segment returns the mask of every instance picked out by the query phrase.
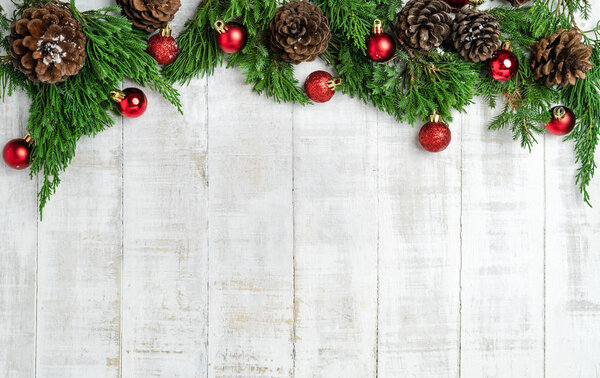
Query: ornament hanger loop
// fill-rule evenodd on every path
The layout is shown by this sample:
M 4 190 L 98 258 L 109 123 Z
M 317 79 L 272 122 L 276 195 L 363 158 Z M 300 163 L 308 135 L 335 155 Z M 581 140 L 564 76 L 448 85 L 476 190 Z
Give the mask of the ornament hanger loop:
M 115 90 L 110 92 L 111 97 L 114 101 L 118 103 L 124 100 L 126 96 L 125 93 L 119 90 Z
M 441 116 L 435 108 L 430 116 L 430 122 L 441 122 Z
M 168 23 L 167 23 L 164 28 L 163 27 L 160 31 L 161 36 L 166 37 L 170 37 L 172 33 L 172 31 Z
M 566 113 L 566 111 L 564 107 L 563 106 L 559 106 L 553 109 L 553 116 L 555 119 L 559 119 L 559 120 L 565 117 Z
M 224 21 L 222 20 L 217 20 L 214 25 L 215 30 L 220 34 L 224 34 L 228 29 L 228 28 Z
M 32 138 L 30 133 L 28 131 L 23 138 L 27 143 L 31 143 Z
M 511 51 L 512 49 L 512 42 L 509 40 L 505 40 L 501 45 L 501 49 Z

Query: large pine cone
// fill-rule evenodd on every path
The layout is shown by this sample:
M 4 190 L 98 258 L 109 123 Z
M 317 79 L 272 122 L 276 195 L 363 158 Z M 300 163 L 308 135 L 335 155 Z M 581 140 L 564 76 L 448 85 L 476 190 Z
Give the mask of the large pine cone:
M 491 58 L 498 49 L 500 44 L 500 25 L 494 16 L 484 11 L 468 8 L 460 10 L 456 15 L 452 30 L 452 39 L 455 47 L 464 58 L 476 62 L 486 61 Z
M 121 6 L 123 12 L 132 22 L 135 27 L 150 32 L 163 28 L 172 20 L 179 9 L 181 5 L 180 0 L 116 0 L 117 4 Z
M 280 7 L 270 25 L 270 38 L 271 46 L 280 56 L 285 61 L 296 64 L 303 62 L 313 61 L 327 49 L 331 34 L 329 27 L 329 21 L 323 14 L 320 8 L 312 4 L 305 1 L 293 1 Z
M 586 46 L 582 41 L 583 37 L 577 28 L 573 28 L 568 31 L 561 29 L 547 38 L 543 38 L 537 43 L 532 46 L 532 70 L 536 80 L 544 79 L 545 85 L 550 86 L 554 84 L 558 84 L 564 87 L 575 84 L 577 78 L 582 79 L 586 79 L 586 72 L 594 66 L 589 60 L 592 54 L 592 46 Z
M 87 40 L 81 26 L 70 11 L 67 5 L 49 3 L 40 8 L 29 8 L 24 11 L 21 18 L 12 24 L 8 40 L 11 47 L 11 59 L 14 65 L 34 82 L 41 82 L 49 84 L 64 82 L 68 77 L 76 75 L 81 69 L 87 56 L 85 48 Z
M 398 37 L 407 47 L 418 50 L 424 51 L 428 51 L 440 46 L 449 35 L 451 30 L 452 20 L 450 13 L 451 9 L 446 2 L 439 0 L 410 0 L 404 7 L 398 15 L 398 23 L 396 27 Z

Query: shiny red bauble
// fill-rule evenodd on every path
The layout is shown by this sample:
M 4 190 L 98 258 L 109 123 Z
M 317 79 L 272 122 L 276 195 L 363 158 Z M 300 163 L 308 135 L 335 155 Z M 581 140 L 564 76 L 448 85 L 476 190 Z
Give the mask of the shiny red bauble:
M 160 65 L 166 65 L 172 63 L 177 57 L 179 53 L 177 42 L 171 35 L 171 29 L 167 26 L 151 37 L 148 42 L 147 51 Z
M 498 81 L 507 81 L 513 78 L 517 74 L 519 67 L 519 62 L 517 56 L 513 52 L 508 49 L 501 49 L 496 51 L 492 58 L 488 62 L 488 70 L 491 77 Z
M 396 44 L 394 38 L 389 34 L 384 32 L 382 22 L 379 20 L 375 20 L 372 33 L 367 40 L 366 49 L 367 56 L 373 61 L 378 62 L 384 62 L 390 60 L 394 55 L 396 51 Z
M 31 153 L 32 150 L 31 145 L 31 140 L 29 136 L 27 136 L 24 138 L 14 139 L 10 141 L 4 146 L 3 153 L 3 159 L 7 166 L 14 169 L 19 170 L 25 169 L 30 165 Z
M 217 32 L 217 37 L 216 37 L 218 46 L 226 53 L 236 53 L 242 50 L 247 45 L 248 35 L 247 29 L 243 25 L 233 22 L 226 23 L 219 19 L 214 25 Z
M 555 135 L 562 136 L 569 134 L 574 128 L 576 124 L 576 119 L 575 115 L 572 110 L 566 107 L 562 106 L 557 106 L 550 110 L 552 117 L 551 121 L 545 126 L 548 132 Z
M 325 71 L 315 71 L 309 75 L 305 83 L 305 92 L 312 101 L 319 103 L 324 103 L 329 101 L 335 93 L 335 89 L 341 84 L 341 78 L 335 78 L 329 73 Z
M 430 118 L 430 122 L 426 123 L 421 129 L 419 135 L 419 141 L 424 149 L 430 152 L 440 152 L 446 149 L 449 145 L 451 141 L 451 132 L 449 128 L 445 123 L 441 121 L 440 116 L 435 112 Z
M 130 118 L 136 118 L 142 115 L 145 111 L 147 107 L 147 99 L 143 91 L 137 88 L 127 88 L 122 91 L 114 91 L 110 93 L 113 99 L 117 104 L 117 108 L 121 115 Z

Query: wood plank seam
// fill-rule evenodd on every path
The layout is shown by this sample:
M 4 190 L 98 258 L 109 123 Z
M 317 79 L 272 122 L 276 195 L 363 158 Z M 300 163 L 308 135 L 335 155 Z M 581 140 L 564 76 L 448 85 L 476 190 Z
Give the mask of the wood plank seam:
M 208 236 L 210 229 L 210 150 L 209 130 L 210 126 L 209 119 L 209 81 L 207 78 L 204 83 L 205 89 L 204 97 L 205 95 L 206 115 L 205 119 L 206 125 L 205 135 L 206 141 L 206 155 L 204 165 L 205 172 L 206 198 L 206 231 Z M 206 309 L 204 318 L 206 325 L 206 329 L 205 333 L 206 337 L 205 343 L 206 347 L 206 364 L 204 377 L 208 378 L 210 361 L 210 352 L 209 348 L 210 332 L 210 272 L 211 274 L 210 265 L 210 237 L 207 236 L 206 241 L 207 265 L 206 272 L 207 276 L 206 285 Z

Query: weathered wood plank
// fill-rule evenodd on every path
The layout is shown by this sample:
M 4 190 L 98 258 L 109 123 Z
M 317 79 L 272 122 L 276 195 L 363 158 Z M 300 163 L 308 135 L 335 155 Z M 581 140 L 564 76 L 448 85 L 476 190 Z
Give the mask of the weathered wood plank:
M 219 70 L 209 81 L 209 229 L 210 251 L 209 376 L 289 376 L 292 372 L 293 277 L 292 148 L 291 106 L 274 104 L 270 99 L 258 96 L 242 85 L 244 79 L 238 70 Z
M 294 110 L 294 179 L 295 301 L 296 305 L 295 334 L 295 375 L 299 377 L 318 376 L 375 377 L 376 365 L 377 285 L 377 246 L 378 242 L 377 193 L 377 113 L 357 100 L 338 94 L 329 103 L 304 107 L 296 106 Z M 298 67 L 297 78 L 306 78 L 313 70 L 325 68 L 318 64 L 307 64 Z
M 35 335 L 37 232 L 37 212 L 36 181 L 30 180 L 28 170 L 16 171 L 9 168 L 0 160 L 0 197 L 4 201 L 0 208 L 0 297 L 0 331 L 0 377 L 29 377 L 34 375 L 35 367 Z M 28 115 L 29 103 L 24 93 L 17 93 L 0 105 L 0 112 L 2 119 L 0 130 L 0 149 L 11 139 L 21 137 L 25 134 Z
M 155 93 L 146 91 L 150 105 L 142 118 L 124 121 L 124 208 L 123 335 L 122 377 L 202 377 L 206 375 L 207 363 L 206 359 L 208 299 L 207 173 L 206 169 L 207 135 L 206 80 L 194 80 L 181 92 L 185 115 L 179 115 L 174 107 Z M 184 3 L 172 26 L 176 34 L 195 10 L 197 2 Z
M 543 222 L 544 206 L 544 144 L 537 145 L 531 154 L 512 141 L 510 131 L 491 132 L 485 127 L 494 114 L 482 106 L 472 106 L 464 117 L 463 135 L 462 226 L 462 298 L 461 371 L 463 376 L 538 377 L 543 375 L 544 344 L 544 226 Z
M 380 202 L 379 207 L 380 230 L 379 292 L 379 376 L 454 377 L 458 375 L 460 230 L 461 192 L 461 128 L 460 119 L 450 124 L 454 139 L 446 151 L 436 154 L 428 153 L 421 148 L 418 142 L 419 125 L 414 128 L 398 122 L 380 113 L 379 136 Z
M 61 185 L 44 212 L 44 221 L 39 225 L 37 356 L 37 375 L 51 377 L 113 377 L 119 375 L 120 348 L 121 266 L 121 166 L 122 160 L 121 125 L 116 126 L 93 139 L 83 138 L 79 144 L 76 158 L 63 176 Z
M 547 152 L 546 157 L 546 203 L 547 207 L 546 220 L 546 377 L 597 377 L 600 373 L 600 290 L 600 276 L 597 271 L 600 266 L 600 222 L 599 211 L 595 208 L 589 208 L 583 203 L 581 195 L 573 183 L 574 168 L 573 163 L 575 158 L 572 142 L 562 143 L 560 137 L 546 135 Z M 590 190 L 593 202 L 597 204 L 600 199 L 600 185 L 596 179 Z M 600 159 L 600 154 L 595 158 Z

